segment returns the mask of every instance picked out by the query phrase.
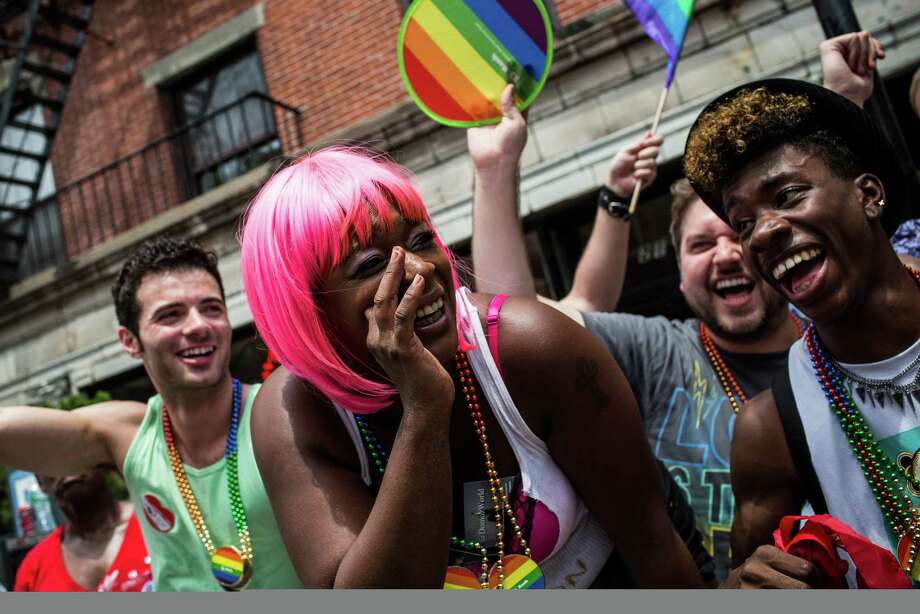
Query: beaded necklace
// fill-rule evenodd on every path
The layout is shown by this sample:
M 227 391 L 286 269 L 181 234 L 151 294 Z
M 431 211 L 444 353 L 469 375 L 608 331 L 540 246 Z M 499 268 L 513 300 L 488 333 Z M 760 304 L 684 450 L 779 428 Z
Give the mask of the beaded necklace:
M 359 414 L 353 414 L 356 423 L 379 479 L 383 478 L 387 466 L 388 456 L 387 451 L 377 438 L 364 416 Z M 487 549 L 475 540 L 467 540 L 451 535 L 450 540 L 451 549 L 467 553 L 475 551 L 482 556 L 483 572 L 488 570 Z
M 898 537 L 897 556 L 900 563 L 907 573 L 916 581 L 920 581 L 920 565 L 915 565 L 920 544 L 920 508 L 915 507 L 912 500 L 900 478 L 905 478 L 908 485 L 917 489 L 920 483 L 910 469 L 902 467 L 882 449 L 849 391 L 845 380 L 821 342 L 814 325 L 810 324 L 806 333 L 805 340 L 819 385 L 838 419 L 861 469 L 891 531 Z M 907 268 L 916 281 L 920 286 L 920 272 Z
M 239 535 L 240 549 L 232 546 L 215 547 L 195 496 L 187 477 L 181 455 L 176 445 L 170 420 L 165 403 L 162 409 L 163 432 L 171 467 L 179 490 L 199 538 L 209 555 L 213 575 L 222 588 L 229 591 L 242 590 L 250 581 L 253 571 L 253 553 L 248 523 L 239 487 L 237 438 L 242 392 L 242 385 L 235 377 L 232 381 L 233 389 L 233 401 L 230 427 L 225 448 L 225 463 L 232 516 Z
M 481 445 L 486 466 L 493 508 L 498 552 L 495 563 L 489 572 L 487 549 L 480 543 L 451 536 L 451 548 L 477 549 L 481 557 L 481 573 L 478 579 L 464 567 L 448 566 L 444 588 L 468 589 L 473 588 L 516 589 L 523 588 L 532 589 L 544 587 L 545 579 L 537 564 L 531 557 L 531 549 L 511 505 L 507 494 L 495 466 L 488 443 L 486 427 L 481 411 L 474 376 L 464 352 L 458 352 L 454 357 L 459 379 L 470 415 Z M 356 423 L 380 477 L 384 475 L 387 464 L 387 452 L 373 433 L 363 416 L 355 414 Z M 523 551 L 524 555 L 514 554 L 504 555 L 504 519 L 505 515 L 509 519 L 514 535 L 514 540 Z
M 739 413 L 742 404 L 746 402 L 747 398 L 734 375 L 728 367 L 706 329 L 704 323 L 699 322 L 699 335 L 704 349 L 735 414 Z M 797 328 L 799 338 L 803 333 L 802 323 L 797 317 L 791 316 Z

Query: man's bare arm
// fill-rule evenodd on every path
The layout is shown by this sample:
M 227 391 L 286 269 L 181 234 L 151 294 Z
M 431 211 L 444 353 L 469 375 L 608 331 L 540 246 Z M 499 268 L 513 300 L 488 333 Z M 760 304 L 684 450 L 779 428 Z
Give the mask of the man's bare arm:
M 804 500 L 803 490 L 796 473 L 772 392 L 768 389 L 745 404 L 736 421 L 732 443 L 731 462 L 731 480 L 736 503 L 736 511 L 731 534 L 733 569 L 724 583 L 724 588 L 808 588 L 816 582 L 816 569 L 811 563 L 781 551 L 773 545 L 773 533 L 783 516 L 799 514 Z
M 145 407 L 142 403 L 111 401 L 69 411 L 25 406 L 0 408 L 0 464 L 30 471 L 42 475 L 58 476 L 82 474 L 97 466 L 110 465 L 122 470 L 125 456 L 144 414 Z
M 630 226 L 628 220 L 613 217 L 603 210 L 598 209 L 590 237 L 577 265 L 571 292 L 559 302 L 582 312 L 601 311 L 614 311 L 619 301 L 625 280 Z M 623 200 L 630 198 L 637 182 L 641 180 L 643 188 L 651 184 L 657 175 L 656 159 L 663 141 L 662 137 L 646 134 L 642 139 L 618 152 L 611 161 L 605 186 Z
M 508 85 L 502 95 L 502 120 L 498 125 L 469 129 L 468 134 L 468 147 L 474 168 L 474 191 L 472 253 L 474 269 L 477 278 L 476 289 L 481 292 L 500 293 L 534 297 L 536 293 L 533 276 L 528 261 L 523 231 L 519 217 L 518 184 L 518 166 L 527 135 L 526 121 L 513 103 L 513 86 Z

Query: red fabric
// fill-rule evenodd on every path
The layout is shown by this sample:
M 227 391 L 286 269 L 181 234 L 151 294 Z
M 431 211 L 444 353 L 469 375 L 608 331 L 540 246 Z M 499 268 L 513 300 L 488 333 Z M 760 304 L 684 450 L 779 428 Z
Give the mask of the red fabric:
M 88 589 L 76 583 L 67 571 L 63 557 L 61 542 L 63 529 L 59 527 L 30 551 L 25 558 L 17 572 L 14 591 L 47 592 L 88 592 Z M 93 590 L 104 592 L 133 592 L 152 589 L 152 574 L 146 549 L 136 516 L 132 514 L 127 527 L 121 547 L 103 579 Z
M 873 543 L 836 518 L 827 514 L 812 516 L 785 516 L 780 522 L 780 526 L 774 533 L 774 541 L 777 548 L 812 562 L 823 572 L 827 582 L 826 588 L 847 588 L 845 576 L 850 564 L 840 558 L 837 551 L 838 546 L 847 552 L 856 569 L 858 588 L 883 589 L 911 589 L 911 581 L 891 552 Z M 794 536 L 795 526 L 799 520 L 806 520 L 805 525 Z

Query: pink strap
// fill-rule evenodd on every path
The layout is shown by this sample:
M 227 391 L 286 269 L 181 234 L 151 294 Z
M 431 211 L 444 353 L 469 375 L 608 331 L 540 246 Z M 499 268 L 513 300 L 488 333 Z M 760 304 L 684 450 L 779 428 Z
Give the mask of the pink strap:
M 499 354 L 499 330 L 500 312 L 503 304 L 508 297 L 506 294 L 496 294 L 490 302 L 487 312 L 487 329 L 486 333 L 490 352 L 497 367 L 501 373 Z

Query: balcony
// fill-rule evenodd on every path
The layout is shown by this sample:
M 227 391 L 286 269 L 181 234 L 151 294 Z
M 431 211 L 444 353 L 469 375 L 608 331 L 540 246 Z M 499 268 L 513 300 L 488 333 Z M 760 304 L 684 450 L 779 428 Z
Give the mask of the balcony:
M 251 93 L 236 102 L 220 108 L 157 140 L 59 189 L 53 194 L 21 210 L 6 205 L 0 212 L 0 261 L 11 257 L 3 250 L 16 248 L 15 241 L 2 239 L 25 236 L 17 276 L 22 279 L 46 268 L 66 263 L 82 253 L 120 234 L 232 179 L 276 157 L 297 151 L 303 145 L 300 129 L 300 111 L 261 93 Z

